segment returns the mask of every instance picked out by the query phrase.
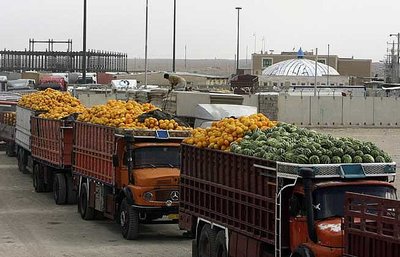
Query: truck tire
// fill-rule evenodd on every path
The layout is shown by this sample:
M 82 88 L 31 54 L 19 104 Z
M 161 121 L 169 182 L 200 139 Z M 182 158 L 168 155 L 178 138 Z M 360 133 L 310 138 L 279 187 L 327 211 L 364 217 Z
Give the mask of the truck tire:
M 209 224 L 205 224 L 202 229 L 199 237 L 198 246 L 198 257 L 215 257 L 216 249 L 216 236 L 217 234 L 215 230 L 213 230 Z
M 15 157 L 15 144 L 10 142 L 7 142 L 6 151 L 6 155 L 9 157 Z
M 82 183 L 81 190 L 78 200 L 78 210 L 83 220 L 93 220 L 95 216 L 95 212 L 94 208 L 90 207 L 89 206 L 89 199 L 87 191 L 88 188 L 86 183 Z
M 120 221 L 121 231 L 124 238 L 128 240 L 133 240 L 138 238 L 139 230 L 139 215 L 138 211 L 132 208 L 128 203 L 127 199 L 125 197 L 122 201 L 120 211 Z
M 19 148 L 17 157 L 18 161 L 18 167 L 19 171 L 25 174 L 28 173 L 27 168 L 26 170 L 27 160 L 25 153 L 25 150 L 23 148 Z
M 54 178 L 53 183 L 53 194 L 55 202 L 58 205 L 62 205 L 66 203 L 67 199 L 67 191 L 66 180 L 64 174 L 60 173 L 57 173 Z
M 197 239 L 193 239 L 195 240 L 192 240 L 192 257 L 198 257 L 198 250 L 197 243 Z
M 34 163 L 32 178 L 33 180 L 33 186 L 36 192 L 41 193 L 41 192 L 45 192 L 45 186 L 43 174 L 41 170 L 42 166 L 38 163 Z
M 69 174 L 65 174 L 66 179 L 67 195 L 67 203 L 70 204 L 76 204 L 77 202 L 77 192 L 74 190 L 72 180 L 72 176 Z
M 216 239 L 216 247 L 215 256 L 218 257 L 228 257 L 228 255 L 226 241 L 225 231 L 224 230 L 220 230 L 217 234 Z

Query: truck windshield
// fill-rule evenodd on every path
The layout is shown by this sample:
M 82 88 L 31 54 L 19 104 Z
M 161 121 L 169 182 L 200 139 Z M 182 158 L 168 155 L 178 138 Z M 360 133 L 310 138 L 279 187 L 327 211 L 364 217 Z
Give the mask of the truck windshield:
M 135 149 L 135 167 L 180 167 L 180 154 L 179 147 L 169 146 L 158 146 L 156 147 L 143 147 Z
M 389 199 L 396 199 L 396 193 L 394 188 L 385 186 L 358 185 L 354 185 L 350 186 L 328 187 L 317 189 L 313 192 L 315 218 L 316 220 L 325 219 L 331 217 L 344 217 L 344 200 L 346 192 L 350 192 L 369 195 L 376 196 Z

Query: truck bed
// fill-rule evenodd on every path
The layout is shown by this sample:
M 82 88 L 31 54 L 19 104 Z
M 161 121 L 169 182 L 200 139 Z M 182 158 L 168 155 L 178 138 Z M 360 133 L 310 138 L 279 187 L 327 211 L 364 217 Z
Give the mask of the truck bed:
M 16 144 L 20 146 L 29 151 L 31 150 L 30 145 L 31 127 L 30 123 L 31 119 L 31 117 L 35 116 L 36 112 L 33 110 L 28 109 L 18 106 L 16 108 L 16 125 L 15 140 Z
M 0 140 L 13 141 L 14 141 L 15 135 L 15 120 L 14 118 L 15 112 L 2 112 L 4 111 L 0 112 Z
M 113 155 L 115 152 L 116 143 L 115 130 L 114 128 L 98 125 L 88 123 L 76 122 L 74 124 L 74 144 L 73 151 L 74 159 L 73 172 L 82 175 L 98 180 L 106 184 L 113 185 L 115 184 L 114 178 Z
M 379 256 L 392 257 L 396 257 L 400 256 L 400 201 L 385 199 L 377 197 L 350 193 L 346 193 L 344 229 L 345 231 L 345 252 L 344 256 L 351 257 L 374 257 Z
M 276 163 L 257 158 L 209 149 L 200 149 L 183 143 L 181 151 L 181 177 L 180 190 L 181 194 L 180 209 L 180 228 L 191 231 L 195 222 L 192 217 L 199 217 L 223 225 L 229 229 L 273 245 L 275 241 L 275 219 Z M 261 169 L 257 165 L 272 168 L 269 170 Z
M 33 157 L 42 161 L 56 168 L 64 169 L 70 167 L 72 163 L 72 156 L 73 130 L 72 123 L 62 120 L 52 120 L 35 117 L 31 117 L 31 152 Z

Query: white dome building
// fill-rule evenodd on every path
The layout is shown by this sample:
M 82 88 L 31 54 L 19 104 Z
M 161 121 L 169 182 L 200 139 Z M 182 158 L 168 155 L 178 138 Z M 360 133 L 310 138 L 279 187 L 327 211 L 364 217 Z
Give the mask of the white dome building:
M 333 68 L 323 63 L 317 62 L 317 69 L 316 66 L 316 61 L 304 58 L 304 54 L 301 47 L 297 54 L 297 58 L 284 61 L 274 64 L 264 69 L 260 77 L 261 87 L 277 87 L 279 88 L 295 86 L 314 86 L 315 80 L 317 78 L 317 86 L 327 86 L 334 87 L 348 85 L 350 79 L 346 76 L 342 76 Z
M 307 59 L 302 59 L 298 58 L 280 62 L 270 66 L 265 69 L 262 73 L 262 75 L 271 76 L 302 76 L 315 77 L 315 72 L 317 72 L 316 76 L 328 76 L 326 75 L 335 76 L 341 75 L 333 68 L 325 64 L 317 63 L 317 71 L 315 68 L 315 61 Z

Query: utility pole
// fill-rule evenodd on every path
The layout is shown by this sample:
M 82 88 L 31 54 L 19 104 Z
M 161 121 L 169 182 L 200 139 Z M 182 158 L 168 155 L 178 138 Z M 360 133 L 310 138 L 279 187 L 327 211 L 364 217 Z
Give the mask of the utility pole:
M 330 68 L 329 64 L 330 54 L 330 44 L 328 44 L 328 50 L 327 65 L 327 86 L 330 86 L 329 76 L 330 74 Z
M 176 62 L 175 64 L 176 58 L 176 0 L 174 0 L 174 5 L 173 22 L 173 68 L 172 70 L 175 74 L 176 68 Z
M 148 40 L 148 0 L 146 0 L 146 20 L 145 37 L 145 88 L 147 88 L 147 78 L 148 62 L 147 58 L 148 46 L 147 44 Z
M 314 76 L 315 74 L 314 89 L 314 96 L 318 95 L 317 94 L 317 79 L 318 63 L 318 48 L 316 48 L 316 52 L 315 67 L 315 72 Z
M 390 34 L 391 38 L 393 36 L 397 37 L 397 55 L 395 61 L 395 78 L 392 79 L 395 80 L 396 83 L 399 83 L 400 81 L 400 48 L 400 33 L 396 33 L 398 34 Z
M 184 49 L 185 63 L 185 71 L 187 71 L 187 46 L 186 44 Z
M 238 74 L 239 68 L 239 58 L 240 60 L 239 53 L 239 44 L 240 28 L 240 10 L 243 8 L 239 7 L 234 8 L 237 9 L 238 12 L 237 17 L 237 46 L 236 63 L 236 74 Z
M 87 0 L 84 0 L 83 19 L 83 51 L 82 70 L 82 75 L 83 83 L 86 84 L 86 45 L 87 27 Z M 49 50 L 50 52 L 50 49 Z

